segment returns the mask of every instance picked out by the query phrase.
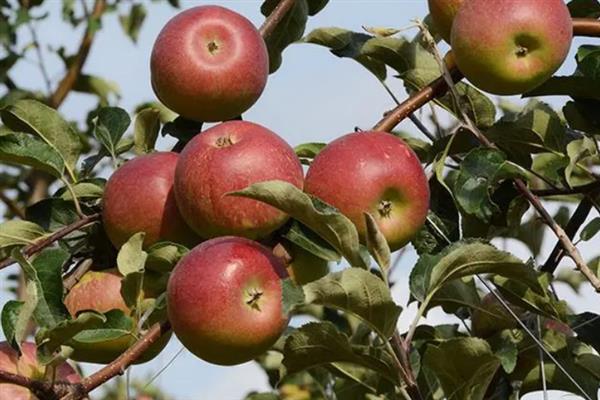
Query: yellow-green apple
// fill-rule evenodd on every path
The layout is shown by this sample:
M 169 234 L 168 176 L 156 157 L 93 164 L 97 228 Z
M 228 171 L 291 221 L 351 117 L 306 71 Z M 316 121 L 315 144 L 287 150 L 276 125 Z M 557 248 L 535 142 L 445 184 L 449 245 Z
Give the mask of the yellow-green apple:
M 521 94 L 533 89 L 548 79 L 561 66 L 568 54 L 571 44 L 573 33 L 572 22 L 567 6 L 563 0 L 504 0 L 500 1 L 478 0 L 468 0 L 459 9 L 452 26 L 451 43 L 455 59 L 459 69 L 476 87 L 491 93 L 501 95 Z
M 190 245 L 198 243 L 199 239 L 186 224 L 178 211 L 173 190 L 173 184 L 178 154 L 173 152 L 157 152 L 130 160 L 123 165 L 111 176 L 106 185 L 103 197 L 103 209 L 102 216 L 106 233 L 113 244 L 118 248 L 137 232 L 145 232 L 144 244 L 146 247 L 160 240 L 165 240 Z
M 293 243 L 286 241 L 282 241 L 273 248 L 273 252 L 276 257 L 280 258 L 285 266 L 290 277 L 296 284 L 301 285 L 317 280 L 328 274 L 329 270 L 329 265 L 328 261 L 321 258 Z
M 364 212 L 368 212 L 373 216 L 392 250 L 397 250 L 406 244 L 418 231 L 425 221 L 429 206 L 429 186 L 426 176 L 418 158 L 406 143 L 396 136 L 383 132 L 361 132 L 346 135 L 335 140 L 325 147 L 316 157 L 308 170 L 305 182 L 305 191 L 317 197 L 338 209 L 355 224 L 362 239 L 364 239 L 366 231 Z
M 200 358 L 208 362 L 221 365 L 234 365 L 249 361 L 266 351 L 275 343 L 287 326 L 289 320 L 282 310 L 282 280 L 288 276 L 281 260 L 274 256 L 271 250 L 249 239 L 237 237 L 220 237 L 204 242 L 193 249 L 181 259 L 170 276 L 167 291 L 167 309 L 169 320 L 177 337 L 187 349 Z
M 36 345 L 29 342 L 25 342 L 21 344 L 21 356 L 6 342 L 0 342 L 0 371 L 4 371 L 10 373 L 19 375 L 36 380 L 75 383 L 80 381 L 80 377 L 76 371 L 66 362 L 62 363 L 55 367 L 46 367 L 38 362 Z M 37 400 L 38 398 L 26 388 L 14 384 L 6 383 L 0 381 L 0 399 L 11 400 Z
M 268 53 L 263 39 L 251 22 L 244 17 L 228 9 L 217 6 L 199 6 L 183 11 L 169 21 L 159 34 L 154 45 L 150 60 L 152 86 L 157 96 L 168 108 L 189 119 L 207 122 L 228 120 L 238 116 L 247 110 L 258 100 L 264 89 L 268 75 Z
M 179 210 L 187 222 L 201 237 L 208 238 L 227 235 L 234 235 L 252 238 L 263 238 L 285 223 L 288 218 L 286 214 L 264 203 L 255 200 L 226 195 L 231 192 L 243 189 L 252 184 L 263 181 L 276 180 L 286 181 L 302 189 L 303 185 L 303 172 L 301 164 L 291 147 L 280 137 L 262 126 L 244 121 L 229 121 L 211 128 L 193 138 L 186 146 L 180 155 L 175 174 L 174 189 Z
M 88 271 L 81 279 L 69 292 L 65 298 L 64 303 L 70 314 L 74 317 L 80 312 L 88 310 L 104 313 L 113 310 L 121 310 L 128 316 L 132 316 L 137 324 L 136 318 L 132 311 L 126 304 L 121 294 L 121 287 L 122 277 L 116 269 L 111 269 L 100 271 Z M 74 349 L 71 358 L 77 361 L 105 364 L 109 363 L 130 347 L 136 340 L 133 335 L 124 335 L 113 339 L 109 339 L 103 342 L 85 342 L 74 339 L 68 343 Z M 142 363 L 151 360 L 159 354 L 169 341 L 170 333 L 162 337 L 147 350 L 135 363 Z
M 465 0 L 428 0 L 429 11 L 435 27 L 442 38 L 448 43 L 450 43 L 452 24 L 453 26 L 453 21 L 459 8 Z

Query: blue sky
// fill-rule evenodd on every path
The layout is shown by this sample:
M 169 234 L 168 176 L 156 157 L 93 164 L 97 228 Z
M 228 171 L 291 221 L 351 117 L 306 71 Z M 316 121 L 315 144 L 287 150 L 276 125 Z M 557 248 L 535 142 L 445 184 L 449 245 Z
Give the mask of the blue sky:
M 336 58 L 322 47 L 304 44 L 291 46 L 285 51 L 283 67 L 271 77 L 264 94 L 252 110 L 245 114 L 245 119 L 265 125 L 280 135 L 293 145 L 314 141 L 328 141 L 351 131 L 357 126 L 366 129 L 378 121 L 384 111 L 393 107 L 392 101 L 375 79 L 359 65 L 349 60 Z M 149 80 L 149 58 L 153 42 L 159 30 L 177 11 L 165 3 L 148 4 L 149 12 L 136 46 L 125 39 L 115 14 L 108 15 L 103 21 L 104 27 L 98 36 L 84 70 L 86 74 L 98 75 L 116 82 L 121 90 L 120 106 L 131 111 L 139 103 L 154 99 Z M 156 381 L 178 399 L 239 399 L 250 390 L 268 389 L 266 376 L 252 363 L 226 368 L 209 365 L 184 351 Z M 402 28 L 409 26 L 413 18 L 423 18 L 427 13 L 426 0 L 332 0 L 326 9 L 309 21 L 309 30 L 317 27 L 334 26 L 360 31 L 362 26 L 380 26 Z M 43 42 L 64 43 L 70 53 L 76 49 L 80 36 L 79 30 L 76 35 L 59 20 L 61 1 L 49 0 L 45 7 L 54 17 L 38 26 L 39 34 Z M 261 1 L 255 0 L 212 1 L 211 3 L 231 8 L 246 16 L 258 26 L 264 20 L 259 11 Z M 70 118 L 80 120 L 85 119 L 85 113 L 96 101 L 89 96 L 71 93 L 61 109 Z M 182 347 L 174 338 L 166 349 L 158 358 L 147 364 L 133 368 L 133 376 L 145 376 L 160 369 Z M 407 275 L 415 260 L 414 252 L 408 251 L 403 257 L 397 276 L 398 282 L 393 295 L 404 305 L 407 298 Z M 20 64 L 14 78 L 19 84 L 34 88 L 43 88 L 43 82 L 35 65 L 26 62 Z M 587 310 L 600 312 L 596 297 L 593 302 L 577 298 L 567 289 L 561 288 L 565 298 L 573 301 L 578 311 Z M 50 75 L 56 79 L 62 75 L 62 63 L 45 50 L 50 66 Z M 510 250 L 525 258 L 529 257 L 524 247 L 517 242 L 509 242 Z M 399 327 L 406 329 L 415 310 L 411 307 L 404 312 Z M 404 98 L 401 82 L 393 79 L 389 82 L 400 98 Z M 429 322 L 448 321 L 440 312 L 431 312 Z M 183 8 L 209 3 L 205 1 L 181 1 Z M 560 72 L 569 73 L 575 68 L 571 57 Z M 161 140 L 158 148 L 167 149 L 172 142 Z M 405 122 L 400 128 L 416 133 L 410 124 Z M 547 240 L 545 253 L 552 247 L 553 241 Z M 583 250 L 585 254 L 596 255 L 589 247 Z M 8 299 L 0 292 L 0 305 Z M 86 365 L 86 372 L 93 371 L 95 367 Z M 0 282 L 4 282 L 5 271 L 0 275 Z M 531 399 L 542 397 L 532 394 Z

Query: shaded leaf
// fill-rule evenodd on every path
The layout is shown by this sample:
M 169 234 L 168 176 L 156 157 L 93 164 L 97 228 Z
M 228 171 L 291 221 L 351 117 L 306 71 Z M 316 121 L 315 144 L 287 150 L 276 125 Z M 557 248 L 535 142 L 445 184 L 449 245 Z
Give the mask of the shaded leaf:
M 144 154 L 152 152 L 154 149 L 155 145 L 160 129 L 160 111 L 153 108 L 146 108 L 139 112 L 136 117 L 134 127 L 134 149 L 137 154 Z
M 115 107 L 104 107 L 99 110 L 94 125 L 94 134 L 108 153 L 114 158 L 118 155 L 117 148 L 124 133 L 125 133 L 131 122 L 129 115 L 125 110 Z
M 34 243 L 38 239 L 46 235 L 45 230 L 37 224 L 23 220 L 10 220 L 0 224 L 0 248 L 19 245 L 23 246 Z
M 8 300 L 3 306 L 1 315 L 0 319 L 5 340 L 14 348 L 17 349 L 18 345 L 15 339 L 15 330 L 18 317 L 25 302 L 13 300 Z
M 367 247 L 370 253 L 380 267 L 384 275 L 387 275 L 389 269 L 391 264 L 391 252 L 388 244 L 385 238 L 372 215 L 364 212 L 367 235 L 366 233 L 366 239 Z
M 13 164 L 29 166 L 48 173 L 58 178 L 61 177 L 64 171 L 64 161 L 60 154 L 51 146 L 42 141 L 35 138 L 28 134 L 15 132 L 4 135 L 0 135 L 0 161 Z

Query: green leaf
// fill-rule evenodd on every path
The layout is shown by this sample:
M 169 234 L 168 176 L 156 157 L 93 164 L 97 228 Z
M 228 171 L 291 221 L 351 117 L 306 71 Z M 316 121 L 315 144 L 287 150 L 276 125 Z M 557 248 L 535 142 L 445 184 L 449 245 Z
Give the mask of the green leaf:
M 600 330 L 600 315 L 589 312 L 584 312 L 584 313 L 576 315 L 570 317 L 569 324 L 572 329 L 576 332 L 579 340 L 592 346 L 598 351 L 600 351 L 600 336 L 597 334 Z
M 358 233 L 351 221 L 337 210 L 316 198 L 310 196 L 291 184 L 283 181 L 268 181 L 254 184 L 241 191 L 230 193 L 232 195 L 250 198 L 264 202 L 288 214 L 312 230 L 324 239 L 349 261 L 354 267 L 368 267 L 369 261 L 364 258 L 360 250 Z
M 82 149 L 82 145 L 78 135 L 73 126 L 63 119 L 57 111 L 35 100 L 20 100 L 0 111 L 3 123 L 12 130 L 18 132 L 26 132 L 36 135 L 53 148 L 63 159 L 70 176 L 74 178 L 74 171 Z
M 43 228 L 36 224 L 25 220 L 10 220 L 0 224 L 0 248 L 15 246 L 22 246 L 32 244 L 38 239 L 47 234 L 47 233 Z
M 81 74 L 77 77 L 77 80 L 73 88 L 73 91 L 92 94 L 98 97 L 101 106 L 106 106 L 110 104 L 111 96 L 117 100 L 121 98 L 121 94 L 119 86 L 116 82 L 107 80 L 97 76 Z
M 135 324 L 133 319 L 127 316 L 120 310 L 112 310 L 104 314 L 106 320 L 101 327 L 83 330 L 75 335 L 72 340 L 82 343 L 99 343 L 127 336 L 132 336 L 132 332 L 135 327 Z
M 375 260 L 381 269 L 383 273 L 386 277 L 391 264 L 391 252 L 388 244 L 385 238 L 372 215 L 368 213 L 364 213 L 367 233 L 366 236 L 366 242 L 369 252 Z
M 464 212 L 488 223 L 495 214 L 501 213 L 499 207 L 490 197 L 502 180 L 526 176 L 524 172 L 514 164 L 508 162 L 503 152 L 494 149 L 478 148 L 471 151 L 460 164 L 460 169 L 454 184 L 453 193 L 458 204 Z
M 80 182 L 72 186 L 73 191 L 76 197 L 82 199 L 98 199 L 102 197 L 104 191 L 104 187 L 95 182 Z M 60 197 L 64 200 L 72 200 L 72 194 L 70 190 L 65 190 Z
M 154 149 L 155 145 L 160 129 L 161 124 L 160 117 L 160 110 L 153 108 L 146 108 L 139 112 L 136 117 L 134 127 L 134 149 L 137 154 L 146 154 L 152 152 Z
M 58 198 L 48 198 L 29 206 L 26 210 L 26 216 L 28 220 L 37 224 L 44 230 L 54 231 L 72 223 L 76 221 L 79 217 L 76 212 L 74 207 L 73 202 Z
M 394 303 L 389 288 L 381 279 L 369 272 L 358 268 L 349 268 L 339 272 L 331 273 L 320 279 L 304 285 L 305 300 L 306 304 L 316 304 L 341 310 L 353 314 L 360 318 L 383 337 L 389 338 L 394 333 L 401 308 Z
M 20 348 L 21 343 L 24 342 L 28 335 L 30 322 L 38 305 L 39 295 L 38 285 L 34 281 L 28 280 L 25 286 L 25 301 L 20 308 L 14 326 L 14 340 L 18 347 Z
M 170 272 L 181 258 L 189 251 L 186 247 L 175 243 L 167 242 L 158 242 L 151 246 L 147 251 L 148 255 L 145 264 L 145 269 L 160 272 Z
M 24 165 L 46 172 L 58 178 L 62 176 L 65 168 L 63 159 L 59 153 L 50 145 L 25 133 L 14 132 L 4 135 L 0 135 L 0 161 L 13 164 Z
M 446 284 L 454 280 L 473 275 L 489 273 L 518 280 L 538 293 L 544 293 L 538 281 L 538 272 L 509 253 L 498 250 L 490 244 L 474 240 L 464 240 L 453 244 L 437 255 L 424 254 L 419 259 L 410 276 L 410 292 L 420 302 L 427 301 Z
M 338 262 L 341 260 L 340 254 L 316 234 L 301 224 L 296 221 L 293 221 L 288 231 L 283 236 L 291 242 L 312 254 L 327 261 Z
M 568 3 L 568 7 L 572 17 L 575 18 L 596 18 L 600 17 L 600 3 L 596 0 L 572 0 Z
M 5 340 L 10 343 L 11 347 L 16 349 L 19 345 L 15 340 L 15 332 L 17 320 L 20 313 L 25 302 L 13 300 L 8 300 L 3 306 L 1 315 L 0 319 Z
M 287 278 L 282 281 L 282 291 L 283 313 L 286 315 L 290 313 L 294 308 L 301 305 L 305 303 L 305 295 L 303 290 L 301 286 L 297 285 L 291 278 Z
M 144 267 L 148 254 L 142 248 L 145 235 L 144 232 L 140 232 L 133 235 L 127 242 L 123 244 L 117 256 L 117 264 L 119 272 L 124 276 L 126 276 L 131 273 L 140 272 L 144 272 Z
M 574 172 L 576 171 L 580 162 L 590 159 L 597 161 L 599 160 L 598 153 L 598 148 L 595 139 L 586 136 L 581 139 L 571 141 L 567 146 L 567 152 L 569 159 L 569 163 L 565 170 L 565 176 L 569 185 L 576 186 L 580 183 L 573 179 Z M 590 174 L 586 173 L 589 177 L 591 182 L 593 178 Z
M 428 345 L 423 360 L 424 365 L 437 376 L 447 398 L 475 400 L 483 400 L 489 386 L 501 363 L 499 359 L 493 352 L 489 344 L 485 340 L 474 338 L 459 338 L 435 345 Z
M 304 164 L 310 165 L 312 161 L 326 145 L 325 143 L 305 143 L 295 147 L 294 150 L 301 161 Z
M 131 122 L 129 115 L 125 110 L 114 107 L 106 107 L 99 110 L 94 125 L 94 134 L 109 154 L 114 158 L 116 158 L 118 144 Z
M 552 77 L 531 91 L 523 94 L 523 97 L 557 96 L 568 96 L 579 99 L 589 99 L 600 100 L 600 80 L 583 76 L 560 76 L 558 77 Z
M 596 217 L 586 225 L 580 234 L 580 239 L 584 241 L 588 241 L 594 237 L 600 230 L 600 218 Z
M 124 32 L 127 34 L 134 43 L 137 43 L 139 32 L 147 14 L 146 9 L 144 5 L 140 3 L 133 3 L 130 10 L 129 15 L 120 15 L 119 20 Z
M 389 354 L 382 352 L 378 355 L 370 354 L 374 349 L 364 348 L 351 345 L 347 336 L 341 332 L 330 322 L 323 322 L 319 323 L 309 323 L 299 328 L 289 335 L 285 343 L 283 364 L 287 374 L 293 374 L 314 367 L 334 363 L 352 363 L 376 371 L 391 382 L 398 383 L 397 374 L 392 366 Z

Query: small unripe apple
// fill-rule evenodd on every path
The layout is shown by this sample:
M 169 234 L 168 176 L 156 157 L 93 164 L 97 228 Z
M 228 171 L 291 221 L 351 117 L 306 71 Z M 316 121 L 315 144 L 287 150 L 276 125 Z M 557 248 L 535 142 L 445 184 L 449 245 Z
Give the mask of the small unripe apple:
M 186 146 L 180 155 L 176 170 L 174 188 L 178 206 L 187 223 L 202 237 L 207 238 L 228 235 L 244 236 L 252 239 L 265 237 L 285 223 L 288 218 L 286 214 L 264 203 L 255 200 L 226 195 L 231 192 L 243 189 L 255 183 L 272 180 L 286 181 L 302 189 L 303 185 L 303 172 L 301 164 L 291 147 L 280 137 L 262 126 L 244 121 L 229 121 L 211 128 L 194 137 Z
M 285 241 L 278 244 L 272 249 L 275 256 L 282 260 L 291 279 L 298 285 L 303 285 L 312 282 L 321 278 L 329 273 L 329 262 L 321 258 L 293 243 Z
M 441 37 L 448 43 L 450 43 L 451 37 L 451 31 L 454 19 L 460 7 L 465 0 L 428 0 L 429 12 L 437 30 Z
M 38 362 L 36 345 L 29 342 L 22 343 L 21 348 L 22 353 L 20 357 L 18 353 L 6 342 L 0 342 L 0 371 L 8 372 L 13 374 L 17 374 L 31 379 L 52 382 L 59 382 L 76 383 L 80 381 L 80 377 L 76 371 L 66 362 L 60 364 L 52 369 L 43 365 Z M 5 383 L 0 380 L 0 399 L 13 400 L 37 400 L 37 397 L 26 388 L 9 383 Z
M 111 176 L 106 185 L 103 197 L 103 209 L 102 216 L 106 233 L 113 244 L 118 248 L 137 232 L 145 232 L 144 246 L 146 247 L 160 240 L 171 241 L 187 245 L 193 245 L 199 242 L 198 238 L 186 224 L 178 211 L 173 190 L 173 184 L 178 157 L 178 153 L 168 152 L 157 152 L 130 160 L 123 165 Z
M 221 365 L 234 365 L 249 361 L 266 351 L 275 343 L 287 326 L 288 320 L 282 309 L 282 280 L 287 277 L 285 268 L 279 259 L 267 248 L 254 241 L 237 237 L 221 237 L 201 243 L 181 259 L 170 276 L 167 292 L 167 310 L 170 322 L 177 337 L 188 350 L 205 361 Z
M 90 271 L 83 275 L 79 282 L 71 289 L 65 298 L 64 303 L 70 314 L 74 317 L 79 313 L 85 311 L 95 311 L 101 313 L 105 313 L 111 310 L 121 310 L 128 316 L 133 316 L 132 311 L 126 304 L 121 294 L 121 283 L 122 277 L 116 269 L 100 271 Z M 69 346 L 73 347 L 74 351 L 71 356 L 72 360 L 94 363 L 106 364 L 111 362 L 137 341 L 134 336 L 128 335 L 100 342 L 89 343 L 75 340 L 69 341 Z M 170 333 L 162 337 L 147 350 L 135 363 L 144 363 L 156 357 L 169 341 Z
M 159 34 L 154 45 L 150 61 L 152 86 L 157 96 L 168 108 L 189 119 L 207 122 L 213 122 L 227 120 L 237 117 L 250 108 L 259 98 L 265 87 L 269 71 L 268 53 L 264 41 L 259 33 L 249 20 L 235 12 L 219 6 L 199 6 L 183 11 L 170 20 Z
M 425 221 L 429 206 L 429 186 L 426 176 L 418 158 L 408 145 L 396 136 L 383 132 L 361 132 L 346 135 L 333 141 L 318 154 L 309 168 L 305 182 L 305 191 L 317 197 L 338 209 L 355 224 L 362 239 L 364 239 L 366 232 L 365 218 L 363 213 L 368 212 L 373 216 L 392 250 L 397 250 L 406 244 L 418 231 Z
M 493 94 L 504 95 L 522 94 L 535 88 L 548 79 L 561 66 L 568 54 L 571 44 L 573 34 L 572 21 L 567 7 L 563 0 L 504 0 L 500 1 L 480 0 L 468 0 L 460 8 L 452 25 L 451 44 L 455 59 L 459 69 L 469 81 L 479 88 Z

